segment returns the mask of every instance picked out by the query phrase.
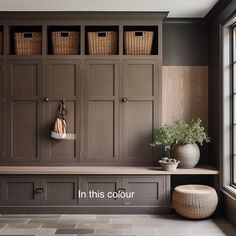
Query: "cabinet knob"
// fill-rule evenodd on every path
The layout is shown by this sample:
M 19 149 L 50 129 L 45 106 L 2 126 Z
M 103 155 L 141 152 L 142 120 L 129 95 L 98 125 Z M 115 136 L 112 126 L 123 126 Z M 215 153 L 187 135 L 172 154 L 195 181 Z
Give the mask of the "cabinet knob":
M 44 99 L 45 102 L 49 102 L 49 98 L 47 97 L 45 98 Z
M 129 100 L 127 99 L 129 98 L 125 97 L 120 100 L 123 102 L 127 102 Z

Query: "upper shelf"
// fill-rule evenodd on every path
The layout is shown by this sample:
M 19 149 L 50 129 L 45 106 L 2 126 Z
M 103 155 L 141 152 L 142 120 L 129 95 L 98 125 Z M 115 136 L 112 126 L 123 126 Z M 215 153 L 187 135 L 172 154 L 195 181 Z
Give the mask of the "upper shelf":
M 26 175 L 24 174 L 33 175 L 59 175 L 63 174 L 70 175 L 215 175 L 219 174 L 219 171 L 209 166 L 201 166 L 190 169 L 178 169 L 174 172 L 164 171 L 157 167 L 144 167 L 124 166 L 126 167 L 118 166 L 104 166 L 68 167 L 62 166 L 64 167 L 56 166 L 51 167 L 41 166 L 0 166 L 0 175 L 14 174 L 19 175 Z
M 112 55 L 127 56 L 160 56 L 160 38 L 159 25 L 131 25 L 123 23 L 124 24 L 110 25 L 92 25 L 88 24 L 80 25 L 57 25 L 48 23 L 47 25 L 43 24 L 25 25 L 4 25 L 0 26 L 0 44 L 3 39 L 6 39 L 5 49 L 2 55 L 29 56 L 45 56 L 49 55 L 66 56 L 84 55 L 95 56 L 108 56 Z

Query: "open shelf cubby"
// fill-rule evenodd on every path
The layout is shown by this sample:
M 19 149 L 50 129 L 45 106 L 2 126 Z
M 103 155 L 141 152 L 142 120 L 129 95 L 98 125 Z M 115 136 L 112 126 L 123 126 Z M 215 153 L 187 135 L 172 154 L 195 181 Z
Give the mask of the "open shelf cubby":
M 34 40 L 38 46 L 37 52 L 32 54 L 24 53 L 20 54 L 23 55 L 41 55 L 42 53 L 42 26 L 10 26 L 9 30 L 10 34 L 10 44 L 9 53 L 12 55 L 19 55 L 19 53 L 17 53 L 17 51 L 15 39 L 15 33 L 22 33 L 22 37 L 25 38 L 33 38 L 35 37 L 34 33 L 38 33 L 36 37 L 40 37 L 38 39 Z M 24 43 L 22 42 L 20 42 L 22 49 Z
M 157 25 L 153 26 L 149 25 L 144 25 L 146 26 L 124 26 L 123 29 L 124 34 L 123 45 L 123 54 L 126 55 L 158 55 L 158 49 L 159 51 L 158 44 L 158 27 Z M 134 37 L 138 38 L 139 37 L 145 37 L 145 32 L 152 32 L 152 41 L 149 36 L 149 38 L 151 46 L 150 45 L 150 50 L 143 50 L 145 51 L 149 51 L 145 53 L 142 53 L 142 50 L 139 50 L 135 52 L 135 44 L 136 42 L 136 46 L 140 48 L 139 49 L 145 45 L 146 48 L 147 44 L 147 40 L 145 38 L 145 43 L 142 42 L 142 40 L 135 40 Z M 126 32 L 133 32 L 133 36 L 130 35 L 126 42 L 126 39 L 127 35 Z M 129 48 L 132 47 L 132 50 Z M 127 41 L 127 46 L 126 44 Z
M 81 39 L 80 26 L 74 26 L 76 25 L 71 26 L 65 25 L 67 26 L 48 26 L 47 29 L 47 40 L 48 44 L 47 47 L 47 51 L 48 55 L 79 55 L 81 50 Z
M 88 55 L 118 55 L 119 53 L 119 26 L 86 26 L 85 29 L 85 54 Z M 91 35 L 90 33 L 96 33 Z M 110 43 L 110 46 L 106 45 Z

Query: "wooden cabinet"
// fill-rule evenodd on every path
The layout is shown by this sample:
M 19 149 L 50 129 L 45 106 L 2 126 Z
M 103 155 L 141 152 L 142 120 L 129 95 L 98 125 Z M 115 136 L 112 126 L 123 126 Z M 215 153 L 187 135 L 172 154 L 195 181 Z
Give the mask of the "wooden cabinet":
M 123 204 L 127 206 L 168 206 L 170 203 L 170 195 L 169 197 L 170 189 L 170 184 L 169 176 L 165 176 L 149 177 L 141 176 L 143 177 L 124 177 L 123 180 L 123 186 L 127 192 L 134 192 L 134 197 L 130 199 L 126 198 L 123 200 Z
M 118 88 L 119 84 L 119 60 L 86 60 L 85 63 L 86 74 L 85 81 L 85 157 L 85 161 L 98 163 L 107 162 L 116 162 L 118 159 L 118 112 L 119 98 L 118 94 L 119 90 Z
M 123 60 L 123 84 L 121 87 L 121 108 L 120 106 L 121 114 L 120 113 L 121 121 L 121 131 L 122 135 L 120 141 L 123 151 L 123 162 L 138 163 L 149 163 L 154 161 L 153 151 L 149 144 L 152 142 L 152 130 L 157 126 L 158 120 L 158 79 L 158 60 Z
M 41 60 L 10 60 L 8 63 L 8 69 L 7 80 L 8 84 L 7 93 L 8 123 L 8 140 L 7 157 L 9 162 L 22 163 L 32 163 L 39 162 L 42 157 L 42 141 L 43 137 L 41 128 L 42 118 L 42 103 L 41 99 L 42 87 L 42 64 Z
M 161 82 L 161 68 L 162 18 L 166 15 L 160 13 L 144 14 L 129 13 L 105 14 L 67 14 L 59 15 L 55 14 L 45 15 L 37 14 L 26 19 L 26 15 L 12 13 L 1 18 L 4 31 L 5 49 L 3 55 L 0 55 L 0 109 L 5 115 L 0 116 L 0 129 L 6 131 L 0 133 L 0 164 L 13 165 L 76 165 L 80 163 L 100 165 L 116 164 L 129 165 L 146 165 L 154 163 L 155 159 L 153 151 L 149 144 L 152 140 L 153 129 L 161 123 Z M 112 55 L 89 55 L 88 32 L 116 31 L 117 51 Z M 152 31 L 154 35 L 152 49 L 149 55 L 136 55 L 126 53 L 124 40 L 127 31 Z M 74 31 L 79 33 L 80 43 L 78 51 L 72 55 L 53 55 L 51 33 L 57 31 Z M 15 50 L 14 37 L 15 32 L 28 32 L 25 37 L 31 37 L 30 32 L 39 32 L 42 37 L 42 49 L 39 55 L 18 55 Z M 51 138 L 51 132 L 58 112 L 59 104 L 63 99 L 69 112 L 66 118 L 67 124 L 67 132 L 75 135 L 76 139 L 55 140 Z M 107 35 L 103 33 L 96 36 L 103 37 Z M 62 33 L 61 37 L 68 35 Z
M 41 185 L 43 189 L 43 192 L 41 198 L 41 204 L 46 205 L 76 205 L 77 203 L 77 178 L 69 177 L 47 177 L 41 179 Z
M 112 192 L 117 192 L 118 190 L 121 186 L 121 179 L 119 178 L 113 177 L 95 176 L 97 177 L 81 177 L 79 181 L 80 181 L 79 186 L 80 195 L 79 202 L 80 205 L 95 206 L 106 206 L 121 205 L 121 199 L 111 198 L 107 195 L 107 193 Z M 86 197 L 83 197 L 83 193 L 81 192 L 86 192 Z M 103 195 L 98 195 L 101 194 Z
M 20 206 L 29 205 L 37 205 L 40 203 L 40 199 L 41 197 L 39 193 L 36 193 L 36 189 L 39 189 L 40 186 L 38 178 L 32 177 L 25 177 L 21 178 L 17 177 L 7 177 L 1 179 L 1 192 L 2 200 L 1 198 L 2 205 L 16 205 Z
M 79 140 L 81 140 L 80 125 L 80 109 L 81 95 L 80 72 L 80 60 L 46 60 L 46 72 L 47 74 L 45 82 L 44 91 L 44 99 L 48 99 L 48 102 L 44 102 L 44 108 L 45 120 L 44 125 L 45 135 L 44 144 L 45 150 L 45 154 L 47 162 L 59 163 L 62 162 L 67 164 L 79 161 L 80 151 L 80 145 Z M 53 127 L 56 118 L 58 114 L 59 104 L 64 99 L 68 113 L 66 117 L 67 131 L 68 133 L 78 135 L 73 139 L 58 140 L 50 138 L 50 133 Z

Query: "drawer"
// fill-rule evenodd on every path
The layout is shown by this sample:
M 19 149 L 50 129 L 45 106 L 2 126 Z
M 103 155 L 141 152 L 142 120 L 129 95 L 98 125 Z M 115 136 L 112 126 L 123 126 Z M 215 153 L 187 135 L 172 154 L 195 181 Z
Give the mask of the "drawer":
M 22 178 L 12 177 L 8 177 L 6 178 L 2 178 L 1 180 L 2 196 L 2 204 L 5 205 L 20 205 L 18 206 L 25 205 L 36 205 L 40 203 L 40 194 L 36 191 L 40 186 L 40 182 L 38 178 L 28 177 Z
M 121 180 L 120 178 L 112 177 L 106 176 L 108 177 L 98 176 L 94 176 L 92 177 L 81 177 L 79 181 L 79 204 L 81 205 L 94 206 L 108 206 L 121 205 L 121 199 L 113 198 L 109 198 L 106 193 L 113 192 L 117 192 L 118 190 L 121 186 Z M 89 195 L 93 190 L 94 194 L 89 196 Z M 101 196 L 102 193 L 104 193 L 104 197 Z M 100 196 L 97 195 L 100 194 Z
M 133 198 L 125 198 L 123 199 L 123 203 L 124 205 L 135 206 L 162 206 L 169 205 L 170 203 L 170 181 L 169 176 L 160 176 L 154 177 L 138 176 L 136 177 L 123 177 L 123 188 L 124 188 L 126 192 L 134 192 Z
M 76 205 L 78 200 L 77 199 L 77 178 L 69 177 L 49 177 L 45 178 L 41 178 L 41 185 L 43 189 L 43 192 L 41 196 L 41 203 L 45 205 Z

